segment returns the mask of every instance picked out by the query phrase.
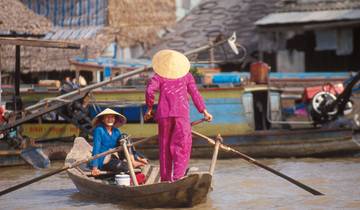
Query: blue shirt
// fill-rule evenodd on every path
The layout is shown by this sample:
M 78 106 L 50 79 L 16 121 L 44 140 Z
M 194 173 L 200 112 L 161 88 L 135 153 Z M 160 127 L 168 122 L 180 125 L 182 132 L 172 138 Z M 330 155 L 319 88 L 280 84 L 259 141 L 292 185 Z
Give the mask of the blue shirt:
M 93 156 L 98 154 L 109 150 L 118 146 L 118 141 L 121 137 L 121 133 L 119 129 L 114 127 L 113 126 L 112 133 L 111 135 L 110 135 L 103 124 L 99 124 L 93 131 L 93 149 L 92 154 Z M 93 167 L 98 167 L 100 170 L 103 166 L 103 162 L 105 158 L 106 157 L 100 157 L 100 158 L 93 160 L 90 165 Z

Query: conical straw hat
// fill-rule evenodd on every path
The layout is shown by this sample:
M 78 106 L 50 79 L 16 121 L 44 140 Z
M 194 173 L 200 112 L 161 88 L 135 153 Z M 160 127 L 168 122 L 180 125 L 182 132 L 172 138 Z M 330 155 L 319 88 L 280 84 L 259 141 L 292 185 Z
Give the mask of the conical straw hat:
M 79 84 L 82 88 L 83 87 L 87 85 L 87 83 L 86 79 L 82 76 L 80 74 L 79 79 Z
M 180 78 L 184 76 L 189 72 L 190 68 L 190 63 L 186 56 L 179 52 L 173 50 L 165 49 L 167 50 L 162 50 L 158 52 L 153 56 L 152 63 L 153 68 L 156 73 L 161 76 L 165 78 L 171 79 L 175 79 Z
M 101 123 L 102 117 L 102 116 L 111 114 L 114 115 L 115 115 L 115 121 L 114 126 L 119 127 L 124 124 L 126 123 L 126 117 L 115 111 L 109 108 L 107 108 L 98 114 L 96 116 L 92 121 L 92 124 L 94 127 L 100 123 Z

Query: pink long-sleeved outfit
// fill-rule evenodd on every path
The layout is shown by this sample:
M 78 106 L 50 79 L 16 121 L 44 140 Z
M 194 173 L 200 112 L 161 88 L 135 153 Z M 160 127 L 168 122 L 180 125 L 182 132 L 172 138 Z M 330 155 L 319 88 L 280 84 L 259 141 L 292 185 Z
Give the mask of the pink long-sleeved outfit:
M 155 98 L 155 92 L 160 91 L 158 105 L 155 117 L 158 123 L 159 143 L 160 174 L 162 181 L 173 181 L 181 178 L 185 173 L 191 153 L 192 140 L 189 111 L 189 93 L 198 111 L 201 113 L 205 110 L 205 104 L 196 86 L 195 80 L 192 75 L 189 73 L 182 77 L 177 79 L 167 79 L 156 74 L 152 77 L 147 86 L 146 93 L 146 103 L 149 109 L 153 106 Z

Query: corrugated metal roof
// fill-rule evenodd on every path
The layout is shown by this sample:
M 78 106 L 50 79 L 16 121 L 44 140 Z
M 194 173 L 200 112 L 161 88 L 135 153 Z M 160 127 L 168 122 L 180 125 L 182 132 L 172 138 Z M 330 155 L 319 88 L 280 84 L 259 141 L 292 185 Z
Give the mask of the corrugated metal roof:
M 86 26 L 93 26 L 106 25 L 107 21 L 108 11 L 108 0 L 65 0 L 59 1 L 51 0 L 53 1 L 45 0 L 21 0 L 27 7 L 39 15 L 47 17 L 56 26 L 66 27 L 67 26 L 75 27 Z
M 72 28 L 62 28 L 58 27 L 53 29 L 51 32 L 47 33 L 45 37 L 42 39 L 51 40 L 73 40 L 86 39 L 90 38 L 95 37 L 98 32 L 104 27 L 101 26 L 96 26 L 92 27 L 88 27 Z
M 74 60 L 77 62 L 85 64 L 95 64 L 100 65 L 105 67 L 106 66 L 114 68 L 137 68 L 151 65 L 151 60 L 147 59 L 132 59 L 122 60 L 104 57 L 99 57 L 91 59 L 92 58 L 87 59 L 78 57 L 77 56 Z
M 254 23 L 258 26 L 272 25 L 279 24 L 303 23 L 318 22 L 334 21 L 349 20 L 360 20 L 360 8 L 355 10 L 344 10 L 324 11 L 302 12 L 294 12 L 276 13 L 272 13 L 257 21 Z
M 283 0 L 279 2 L 279 8 L 277 12 L 293 12 L 298 11 L 296 12 L 307 11 L 316 11 L 335 10 L 358 9 L 360 8 L 360 1 L 358 0 L 340 0 L 342 1 L 336 0 L 293 0 L 291 1 L 287 0 Z

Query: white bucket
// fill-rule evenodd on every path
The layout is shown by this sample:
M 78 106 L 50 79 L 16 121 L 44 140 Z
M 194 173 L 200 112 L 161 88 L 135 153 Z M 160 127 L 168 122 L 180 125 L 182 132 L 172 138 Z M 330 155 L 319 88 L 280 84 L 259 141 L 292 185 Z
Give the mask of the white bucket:
M 130 186 L 130 176 L 127 174 L 119 174 L 115 176 L 115 182 L 118 184 L 116 185 L 121 185 Z

